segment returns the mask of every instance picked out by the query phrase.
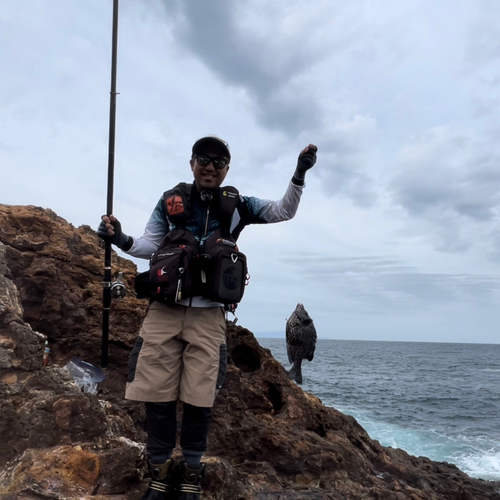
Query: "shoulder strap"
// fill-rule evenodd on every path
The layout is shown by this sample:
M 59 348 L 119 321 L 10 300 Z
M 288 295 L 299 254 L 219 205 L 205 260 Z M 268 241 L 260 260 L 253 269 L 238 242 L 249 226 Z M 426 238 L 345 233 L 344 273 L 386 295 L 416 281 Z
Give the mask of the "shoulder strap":
M 221 188 L 220 187 L 219 210 L 219 218 L 221 226 L 226 230 L 229 231 L 232 216 L 238 204 L 239 200 L 239 191 L 235 188 L 231 186 L 226 186 Z
M 180 183 L 173 188 L 164 192 L 164 200 L 166 213 L 169 220 L 175 224 L 184 223 L 189 219 L 191 211 L 191 193 L 192 185 L 187 183 Z

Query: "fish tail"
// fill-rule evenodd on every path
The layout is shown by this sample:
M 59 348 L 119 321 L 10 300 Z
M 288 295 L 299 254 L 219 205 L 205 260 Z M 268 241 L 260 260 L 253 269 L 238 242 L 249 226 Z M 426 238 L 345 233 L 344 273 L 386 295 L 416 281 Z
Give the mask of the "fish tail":
M 289 372 L 288 373 L 289 378 L 296 381 L 297 384 L 302 384 L 302 378 L 301 363 L 294 363 Z

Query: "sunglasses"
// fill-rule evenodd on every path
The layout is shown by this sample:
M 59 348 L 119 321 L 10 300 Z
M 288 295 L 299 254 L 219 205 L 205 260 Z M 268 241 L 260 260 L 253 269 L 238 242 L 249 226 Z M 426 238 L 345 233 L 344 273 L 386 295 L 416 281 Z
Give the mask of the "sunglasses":
M 213 158 L 210 157 L 202 154 L 198 155 L 194 155 L 198 163 L 202 166 L 206 166 L 211 162 L 216 169 L 222 169 L 226 167 L 229 163 L 227 159 L 219 157 Z

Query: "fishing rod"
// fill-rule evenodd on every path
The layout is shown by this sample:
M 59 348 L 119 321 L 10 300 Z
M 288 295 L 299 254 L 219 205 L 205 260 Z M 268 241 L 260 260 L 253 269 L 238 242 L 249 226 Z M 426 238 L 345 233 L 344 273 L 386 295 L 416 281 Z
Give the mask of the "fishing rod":
M 113 0 L 112 50 L 111 67 L 110 113 L 109 118 L 109 143 L 108 166 L 107 193 L 107 206 L 106 213 L 109 217 L 113 212 L 113 196 L 114 174 L 115 144 L 116 112 L 116 101 L 117 51 L 118 29 L 118 14 L 119 0 Z M 106 368 L 108 364 L 109 326 L 111 300 L 112 296 L 111 271 L 111 258 L 112 254 L 111 243 L 108 239 L 105 243 L 103 294 L 102 335 L 101 358 L 101 364 L 102 368 Z

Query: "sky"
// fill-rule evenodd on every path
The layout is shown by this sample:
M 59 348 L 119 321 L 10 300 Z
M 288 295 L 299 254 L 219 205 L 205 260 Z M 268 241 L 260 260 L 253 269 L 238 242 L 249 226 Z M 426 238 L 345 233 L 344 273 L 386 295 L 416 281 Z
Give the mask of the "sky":
M 387 0 L 383 2 L 326 0 L 230 0 L 121 0 L 119 10 L 115 166 L 113 210 L 128 235 L 140 236 L 161 194 L 179 182 L 192 180 L 189 162 L 193 142 L 206 134 L 216 134 L 229 142 L 233 161 L 225 183 L 236 186 L 241 194 L 276 200 L 284 194 L 301 150 L 311 142 L 319 147 L 317 163 L 308 174 L 298 214 L 290 222 L 246 227 L 237 243 L 249 260 L 250 283 L 236 312 L 238 323 L 260 336 L 284 336 L 285 322 L 300 301 L 314 320 L 319 338 L 438 342 L 499 343 L 500 258 L 500 120 L 500 3 L 496 0 Z M 3 0 L 0 12 L 0 203 L 47 207 L 74 225 L 96 227 L 106 210 L 113 0 Z M 147 261 L 134 259 L 140 270 L 147 270 Z

